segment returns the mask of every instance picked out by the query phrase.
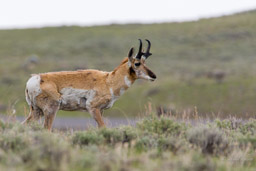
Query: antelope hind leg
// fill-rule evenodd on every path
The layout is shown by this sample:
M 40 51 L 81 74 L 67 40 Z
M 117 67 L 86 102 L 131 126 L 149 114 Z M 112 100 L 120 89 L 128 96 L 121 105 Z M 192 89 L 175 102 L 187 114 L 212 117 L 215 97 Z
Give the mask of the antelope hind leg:
M 31 106 L 30 105 L 30 110 L 29 115 L 22 123 L 22 124 L 26 124 L 32 121 L 38 121 L 43 115 L 42 110 L 38 108 L 36 109 L 35 109 Z
M 45 106 L 43 111 L 45 119 L 44 120 L 44 128 L 46 128 L 50 131 L 51 131 L 53 122 L 57 112 L 59 109 L 60 104 L 59 101 L 53 101 L 49 102 L 49 104 Z

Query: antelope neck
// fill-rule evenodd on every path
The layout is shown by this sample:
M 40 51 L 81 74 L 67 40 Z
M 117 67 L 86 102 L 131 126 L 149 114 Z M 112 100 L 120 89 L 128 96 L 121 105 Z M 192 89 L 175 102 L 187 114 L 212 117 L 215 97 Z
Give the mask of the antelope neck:
M 113 92 L 115 96 L 121 96 L 125 90 L 126 90 L 133 84 L 136 79 L 135 77 L 131 75 L 130 70 L 130 69 L 127 63 L 124 63 L 121 65 L 116 69 L 109 74 L 108 79 L 109 88 L 112 89 Z

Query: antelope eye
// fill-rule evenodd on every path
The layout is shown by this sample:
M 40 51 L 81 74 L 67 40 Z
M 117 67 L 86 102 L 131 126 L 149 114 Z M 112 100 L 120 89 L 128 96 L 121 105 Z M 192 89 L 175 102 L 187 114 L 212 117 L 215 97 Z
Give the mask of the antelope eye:
M 137 67 L 140 66 L 141 63 L 135 63 L 136 68 Z

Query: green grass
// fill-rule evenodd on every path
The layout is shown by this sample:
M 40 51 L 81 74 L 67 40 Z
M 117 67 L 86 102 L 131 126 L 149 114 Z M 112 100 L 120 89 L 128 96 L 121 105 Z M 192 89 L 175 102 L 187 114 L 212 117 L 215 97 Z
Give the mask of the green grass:
M 199 78 L 187 81 L 171 80 L 162 81 L 160 85 L 155 83 L 146 86 L 144 85 L 137 85 L 133 87 L 119 100 L 110 112 L 105 112 L 109 115 L 114 114 L 125 115 L 127 110 L 132 112 L 130 113 L 137 113 L 138 109 L 140 114 L 144 112 L 145 105 L 148 101 L 152 103 L 154 107 L 160 106 L 169 109 L 176 113 L 182 113 L 184 112 L 193 113 L 196 106 L 199 113 L 203 116 L 207 116 L 211 117 L 212 114 L 217 115 L 220 117 L 227 117 L 230 115 L 235 115 L 241 117 L 250 117 L 255 116 L 255 104 L 252 102 L 256 101 L 256 95 L 254 92 L 256 88 L 256 79 L 252 77 L 242 78 L 232 77 L 234 78 L 228 78 L 221 84 L 217 83 L 213 80 L 209 80 L 204 78 Z M 140 96 L 135 96 L 136 94 L 140 94 Z
M 85 27 L 57 27 L 34 29 L 0 30 L 0 107 L 1 113 L 5 113 L 6 107 L 18 100 L 15 106 L 19 114 L 23 112 L 26 105 L 24 95 L 25 83 L 32 73 L 67 70 L 75 70 L 79 68 L 93 68 L 110 71 L 116 67 L 126 55 L 131 46 L 138 46 L 138 38 L 146 38 L 152 41 L 152 56 L 147 60 L 148 65 L 156 74 L 158 78 L 154 83 L 142 81 L 137 83 L 115 104 L 113 109 L 107 111 L 105 116 L 136 116 L 144 109 L 144 105 L 151 101 L 156 106 L 160 105 L 178 110 L 183 109 L 193 109 L 196 105 L 200 114 L 208 112 L 237 115 L 247 113 L 252 116 L 256 108 L 254 104 L 256 99 L 255 95 L 256 51 L 256 10 L 243 13 L 211 19 L 204 19 L 194 22 L 153 24 L 142 25 L 138 24 Z M 226 73 L 223 83 L 219 84 L 205 77 L 206 72 L 220 70 Z M 59 115 L 81 116 L 86 114 L 79 112 L 59 112 Z M 29 62 L 30 58 L 38 59 L 38 63 L 34 64 Z M 153 89 L 154 93 L 148 96 L 147 92 Z
M 98 129 L 92 128 L 86 131 L 76 131 L 60 132 L 56 129 L 52 134 L 35 123 L 25 126 L 18 123 L 6 123 L 0 122 L 0 170 L 56 170 L 61 171 L 70 170 L 224 170 L 254 170 L 256 166 L 256 119 L 246 120 L 229 119 L 227 120 L 216 120 L 213 122 L 203 124 L 198 119 L 193 126 L 183 121 L 178 121 L 174 118 L 164 117 L 157 118 L 154 114 L 150 114 L 141 120 L 136 127 L 126 126 L 118 128 L 108 128 Z

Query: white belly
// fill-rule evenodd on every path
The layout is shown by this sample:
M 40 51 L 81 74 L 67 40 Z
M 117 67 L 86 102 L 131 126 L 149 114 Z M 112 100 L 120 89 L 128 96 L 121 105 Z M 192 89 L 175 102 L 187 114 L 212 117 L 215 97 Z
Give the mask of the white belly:
M 95 95 L 95 90 L 73 89 L 75 88 L 68 87 L 70 88 L 64 88 L 60 91 L 61 95 L 61 100 L 60 109 L 63 110 L 67 110 L 71 111 L 74 110 L 89 110 L 90 108 L 91 103 Z

